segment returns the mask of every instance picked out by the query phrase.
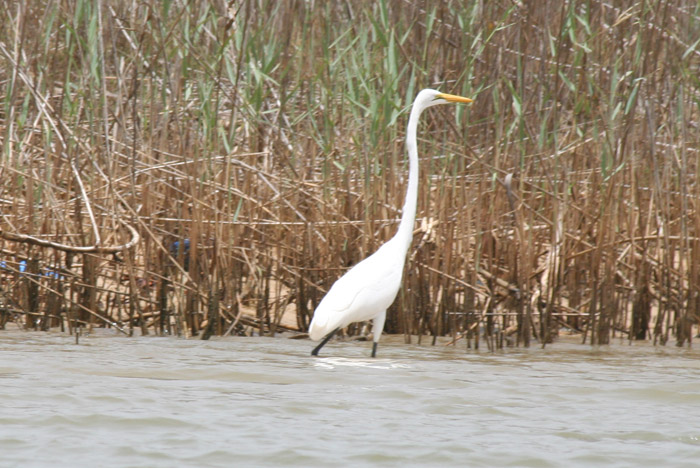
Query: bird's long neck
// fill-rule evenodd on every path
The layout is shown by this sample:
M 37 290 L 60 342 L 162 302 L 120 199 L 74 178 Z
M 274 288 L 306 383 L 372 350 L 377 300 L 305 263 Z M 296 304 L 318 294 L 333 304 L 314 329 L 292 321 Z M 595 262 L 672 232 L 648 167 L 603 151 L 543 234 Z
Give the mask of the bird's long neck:
M 419 167 L 417 149 L 417 128 L 419 119 L 422 109 L 418 108 L 414 104 L 409 119 L 406 137 L 406 147 L 409 159 L 409 178 L 405 202 L 403 207 L 401 221 L 395 238 L 400 241 L 405 251 L 407 251 L 411 243 L 415 220 L 417 206 L 417 202 L 419 173 Z

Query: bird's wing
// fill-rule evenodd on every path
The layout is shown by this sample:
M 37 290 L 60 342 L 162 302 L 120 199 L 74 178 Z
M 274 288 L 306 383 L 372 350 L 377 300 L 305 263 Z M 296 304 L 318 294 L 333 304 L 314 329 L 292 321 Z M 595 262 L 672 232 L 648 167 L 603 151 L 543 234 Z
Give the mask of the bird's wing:
M 312 331 L 315 336 L 328 333 L 336 328 L 345 326 L 352 322 L 363 321 L 371 319 L 388 308 L 394 300 L 400 286 L 405 255 L 389 249 L 382 248 L 371 256 L 356 265 L 338 280 L 334 284 L 318 306 L 314 314 Z

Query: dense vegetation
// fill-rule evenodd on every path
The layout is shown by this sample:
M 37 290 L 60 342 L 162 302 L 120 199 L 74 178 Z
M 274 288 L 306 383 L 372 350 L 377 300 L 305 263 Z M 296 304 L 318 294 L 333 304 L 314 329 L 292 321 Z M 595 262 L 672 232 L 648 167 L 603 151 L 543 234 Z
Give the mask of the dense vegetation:
M 606 343 L 614 336 L 689 344 L 700 315 L 700 231 L 698 168 L 700 85 L 700 4 L 693 1 L 350 1 L 334 2 L 251 0 L 42 1 L 4 2 L 0 32 L 0 134 L 1 326 L 12 320 L 27 327 L 111 326 L 120 330 L 195 335 L 305 330 L 315 306 L 336 278 L 394 234 L 403 202 L 407 170 L 403 141 L 408 107 L 419 89 L 427 86 L 476 99 L 472 106 L 447 106 L 428 111 L 420 128 L 421 183 L 416 230 L 401 292 L 389 313 L 386 332 L 484 340 L 490 345 L 548 343 L 562 326 L 579 332 L 593 344 Z

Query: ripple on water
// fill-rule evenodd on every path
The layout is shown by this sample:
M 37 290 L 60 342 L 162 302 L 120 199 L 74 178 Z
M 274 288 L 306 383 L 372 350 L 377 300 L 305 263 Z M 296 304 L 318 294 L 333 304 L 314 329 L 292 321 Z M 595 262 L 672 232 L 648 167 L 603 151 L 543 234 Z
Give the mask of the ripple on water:
M 258 338 L 213 340 L 209 342 L 147 337 L 127 339 L 100 334 L 81 338 L 80 346 L 63 334 L 0 332 L 0 440 L 1 466 L 115 467 L 130 466 L 393 466 L 692 466 L 700 457 L 700 425 L 693 417 L 700 405 L 700 352 L 636 346 L 613 346 L 593 350 L 586 346 L 565 344 L 536 349 L 465 353 L 464 349 L 411 345 L 394 336 L 382 341 L 378 360 L 367 357 L 368 349 L 353 342 L 332 342 L 325 357 L 310 358 L 310 341 Z
M 332 357 L 326 358 L 315 358 L 314 365 L 319 368 L 326 369 L 332 369 L 350 367 L 358 367 L 362 368 L 387 370 L 396 369 L 406 369 L 411 368 L 409 364 L 388 359 L 374 359 L 354 358 Z

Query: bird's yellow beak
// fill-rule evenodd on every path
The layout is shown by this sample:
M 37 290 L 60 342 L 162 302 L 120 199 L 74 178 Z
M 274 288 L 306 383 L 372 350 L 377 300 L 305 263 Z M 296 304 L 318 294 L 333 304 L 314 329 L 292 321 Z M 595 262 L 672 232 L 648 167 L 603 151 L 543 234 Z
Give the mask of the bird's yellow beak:
M 474 101 L 472 99 L 456 95 L 447 94 L 443 93 L 439 93 L 438 97 L 445 100 L 449 102 L 470 103 Z

